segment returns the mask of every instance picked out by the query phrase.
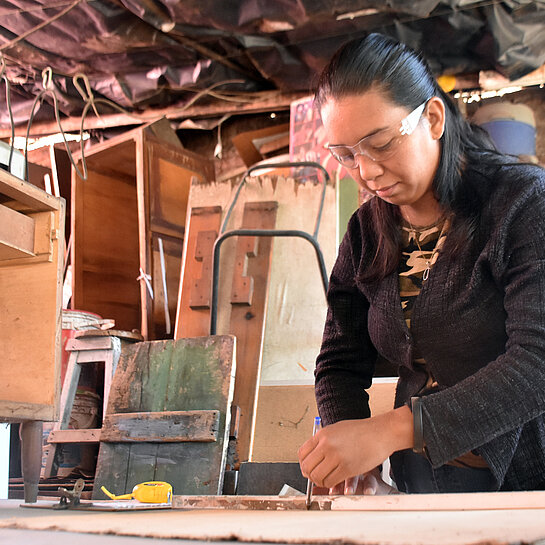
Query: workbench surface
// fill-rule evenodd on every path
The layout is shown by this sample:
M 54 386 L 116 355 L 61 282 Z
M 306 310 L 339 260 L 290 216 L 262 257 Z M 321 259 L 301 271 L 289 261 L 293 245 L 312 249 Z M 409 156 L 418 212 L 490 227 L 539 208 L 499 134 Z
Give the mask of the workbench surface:
M 32 543 L 36 545 L 62 545 L 74 542 L 74 532 L 80 545 L 94 545 L 100 538 L 100 545 L 122 545 L 132 543 L 167 545 L 171 539 L 213 542 L 240 541 L 251 543 L 301 543 L 316 544 L 336 542 L 364 545 L 447 545 L 492 544 L 496 545 L 519 543 L 542 545 L 545 534 L 545 509 L 519 509 L 428 511 L 305 511 L 301 510 L 281 511 L 233 510 L 179 510 L 136 512 L 103 512 L 59 511 L 19 508 L 20 500 L 2 500 L 0 504 L 0 543 L 5 537 L 6 543 Z

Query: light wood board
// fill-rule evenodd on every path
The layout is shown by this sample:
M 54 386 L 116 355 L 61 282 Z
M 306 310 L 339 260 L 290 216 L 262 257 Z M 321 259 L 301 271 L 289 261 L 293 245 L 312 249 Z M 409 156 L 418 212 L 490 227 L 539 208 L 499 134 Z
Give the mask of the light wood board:
M 368 496 L 328 496 L 320 495 L 312 496 L 310 510 L 334 511 L 464 511 L 530 509 L 545 509 L 545 492 L 540 491 L 524 492 L 461 493 L 455 494 L 399 494 Z M 201 509 L 264 510 L 306 510 L 306 496 L 252 496 L 248 495 L 232 496 L 202 496 L 174 496 L 172 504 L 173 508 L 188 509 Z
M 317 544 L 330 543 L 364 545 L 503 545 L 518 543 L 533 543 L 545 537 L 545 509 L 475 510 L 453 511 L 381 511 L 286 511 L 182 510 L 167 510 L 131 513 L 93 513 L 65 512 L 39 516 L 21 516 L 0 520 L 0 527 L 71 532 L 210 541 L 218 540 L 257 543 L 296 543 Z M 33 510 L 20 510 L 27 513 Z

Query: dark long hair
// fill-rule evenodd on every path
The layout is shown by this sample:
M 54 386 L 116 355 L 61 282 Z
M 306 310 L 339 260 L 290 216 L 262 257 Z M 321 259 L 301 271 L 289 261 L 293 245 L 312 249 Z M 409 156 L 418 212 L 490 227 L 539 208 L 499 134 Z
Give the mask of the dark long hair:
M 452 216 L 448 241 L 443 251 L 453 257 L 456 249 L 475 235 L 487 191 L 465 183 L 464 173 L 473 165 L 485 162 L 499 162 L 501 155 L 496 152 L 492 141 L 484 130 L 466 120 L 448 95 L 441 90 L 423 57 L 404 44 L 382 34 L 370 34 L 365 37 L 353 40 L 342 46 L 334 55 L 320 76 L 315 96 L 315 105 L 319 110 L 329 98 L 337 99 L 377 89 L 385 93 L 390 100 L 410 111 L 436 95 L 444 101 L 446 114 L 444 132 L 441 138 L 441 151 L 439 164 L 432 185 L 435 196 L 444 210 Z M 400 256 L 399 208 L 375 197 L 369 204 L 370 216 L 364 219 L 373 225 L 375 252 L 373 261 L 367 269 L 361 272 L 363 281 L 381 279 L 396 269 Z

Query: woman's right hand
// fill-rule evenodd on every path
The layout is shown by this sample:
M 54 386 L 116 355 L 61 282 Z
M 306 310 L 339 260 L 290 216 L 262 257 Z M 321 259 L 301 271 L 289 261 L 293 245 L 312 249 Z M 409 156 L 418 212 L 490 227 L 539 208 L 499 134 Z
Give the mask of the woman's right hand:
M 404 406 L 368 419 L 338 421 L 321 429 L 301 446 L 298 452 L 302 475 L 312 480 L 316 486 L 330 488 L 356 475 L 367 474 L 377 467 L 395 451 L 413 447 L 413 428 L 412 413 L 408 407 Z

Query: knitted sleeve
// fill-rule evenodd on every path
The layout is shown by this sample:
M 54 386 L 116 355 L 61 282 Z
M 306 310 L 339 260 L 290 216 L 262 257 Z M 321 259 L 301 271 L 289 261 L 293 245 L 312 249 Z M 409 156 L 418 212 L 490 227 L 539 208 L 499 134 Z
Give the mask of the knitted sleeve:
M 356 215 L 354 215 L 349 224 L 348 230 L 340 246 L 339 254 L 331 274 L 328 295 L 328 309 L 321 349 L 316 364 L 315 376 L 317 404 L 324 426 L 341 420 L 365 418 L 370 416 L 367 393 L 365 389 L 371 386 L 377 353 L 370 341 L 367 326 L 368 302 L 356 286 L 355 279 L 358 263 L 358 257 L 361 253 L 361 235 Z
M 487 265 L 497 289 L 503 294 L 503 305 L 506 317 L 505 328 L 507 339 L 504 352 L 469 377 L 438 393 L 422 399 L 425 444 L 432 464 L 437 467 L 466 452 L 502 439 L 503 449 L 490 449 L 489 454 L 497 459 L 488 459 L 504 474 L 511 460 L 505 458 L 516 447 L 521 427 L 545 413 L 545 177 L 542 170 L 536 169 L 533 182 L 516 178 L 516 190 L 500 191 L 494 200 L 491 234 L 487 252 Z M 471 359 L 471 347 L 467 347 L 467 357 Z M 480 316 L 481 323 L 486 323 L 487 316 Z

